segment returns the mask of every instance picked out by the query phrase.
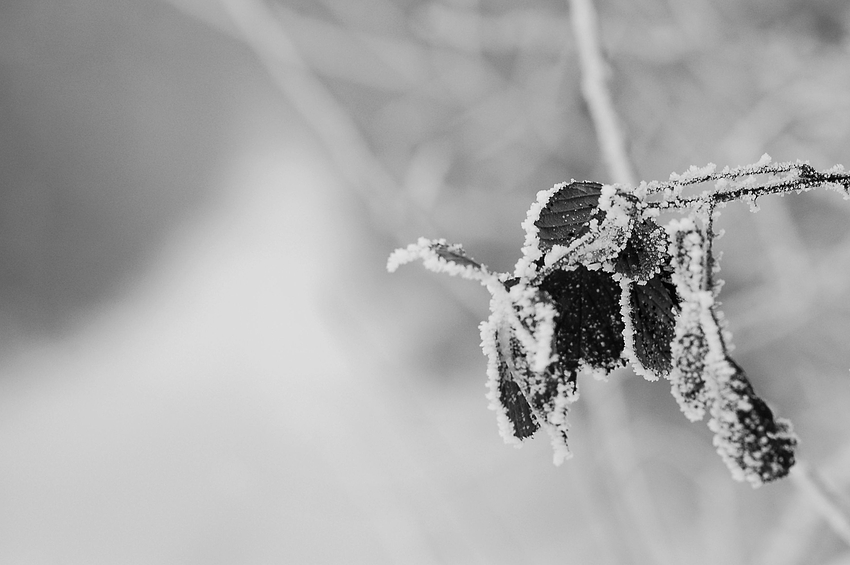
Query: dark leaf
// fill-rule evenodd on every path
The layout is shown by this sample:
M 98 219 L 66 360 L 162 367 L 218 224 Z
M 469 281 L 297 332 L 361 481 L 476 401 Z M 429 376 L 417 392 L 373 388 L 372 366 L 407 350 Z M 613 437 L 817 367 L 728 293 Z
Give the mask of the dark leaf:
M 530 437 L 542 426 L 555 442 L 555 462 L 559 463 L 570 456 L 567 437 L 568 425 L 567 416 L 569 407 L 577 398 L 575 376 L 559 373 L 555 363 L 538 371 L 533 371 L 528 360 L 529 352 L 516 335 L 519 320 L 515 318 L 512 323 L 502 323 L 505 319 L 491 318 L 482 334 L 482 341 L 491 363 L 489 372 L 491 379 L 491 400 L 497 401 L 499 411 L 506 419 L 501 421 L 501 432 L 510 444 L 514 438 L 521 441 Z M 545 296 L 537 295 L 546 301 Z
M 515 438 L 523 439 L 531 436 L 540 428 L 531 411 L 530 406 L 523 395 L 519 386 L 507 375 L 504 374 L 499 386 L 499 399 L 503 407 L 508 418 L 513 425 Z
M 622 274 L 630 279 L 644 281 L 648 280 L 657 273 L 662 266 L 669 263 L 669 257 L 667 253 L 667 240 L 666 231 L 652 220 L 643 220 L 634 227 L 624 248 L 614 262 L 615 272 Z
M 675 334 L 676 316 L 678 302 L 675 287 L 670 280 L 669 274 L 664 275 L 658 274 L 644 284 L 630 283 L 630 293 L 631 319 L 633 330 L 633 346 L 636 357 L 643 367 L 658 376 L 668 375 L 672 367 L 671 358 L 671 343 Z
M 534 223 L 538 230 L 541 251 L 549 251 L 555 245 L 565 245 L 588 232 L 587 224 L 596 212 L 602 184 L 586 181 L 584 182 L 573 182 L 563 187 L 551 196 Z
M 743 370 L 732 359 L 727 359 L 727 370 L 716 373 L 718 392 L 712 411 L 712 418 L 709 425 L 716 435 L 714 441 L 719 453 L 736 476 L 746 479 L 756 486 L 786 476 L 795 462 L 794 450 L 798 442 L 787 419 L 774 419 L 773 413 L 764 401 L 757 396 Z
M 515 338 L 510 338 L 509 351 L 504 351 L 500 342 L 496 342 L 497 349 L 499 356 L 499 401 L 504 409 L 506 415 L 513 426 L 513 435 L 521 440 L 531 436 L 539 429 L 539 425 L 521 388 L 515 379 L 519 379 L 526 383 L 529 375 L 528 368 L 523 351 Z M 521 370 L 525 374 L 518 374 Z
M 529 382 L 532 403 L 537 410 L 544 414 L 548 415 L 556 410 L 556 399 L 561 396 L 570 398 L 569 403 L 575 398 L 577 390 L 576 374 L 559 371 L 557 363 L 541 375 L 532 377 Z
M 478 270 L 484 269 L 482 265 L 467 255 L 464 249 L 459 244 L 451 245 L 441 242 L 432 242 L 430 247 L 434 251 L 436 255 L 445 260 L 456 264 L 462 267 L 472 267 Z
M 622 365 L 622 353 L 624 348 L 623 333 L 624 326 L 619 305 L 620 287 L 609 274 L 601 271 L 591 271 L 580 265 L 575 271 L 556 270 L 548 274 L 539 288 L 549 294 L 556 304 L 558 312 L 555 322 L 556 350 L 560 359 L 556 362 L 561 373 L 572 375 L 585 363 L 596 369 L 607 371 Z

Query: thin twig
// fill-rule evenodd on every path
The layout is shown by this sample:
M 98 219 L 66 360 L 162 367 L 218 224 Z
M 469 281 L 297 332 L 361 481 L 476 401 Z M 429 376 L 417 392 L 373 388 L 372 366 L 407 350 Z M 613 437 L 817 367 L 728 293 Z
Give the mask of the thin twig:
M 666 198 L 662 201 L 645 203 L 649 207 L 665 209 L 680 209 L 704 205 L 708 203 L 712 205 L 740 200 L 752 200 L 767 195 L 806 191 L 826 185 L 830 185 L 834 188 L 841 187 L 846 195 L 850 195 L 850 174 L 839 167 L 824 171 L 818 171 L 807 163 L 799 162 L 775 163 L 756 167 L 750 166 L 724 170 L 719 173 L 711 172 L 679 178 L 666 182 L 654 182 L 646 185 L 647 194 L 665 192 L 675 194 L 684 187 L 714 181 L 734 181 L 740 179 L 753 179 L 759 175 L 777 175 L 785 173 L 797 173 L 792 177 L 785 175 L 777 180 L 768 180 L 748 186 L 737 186 L 727 190 L 707 191 L 697 196 Z

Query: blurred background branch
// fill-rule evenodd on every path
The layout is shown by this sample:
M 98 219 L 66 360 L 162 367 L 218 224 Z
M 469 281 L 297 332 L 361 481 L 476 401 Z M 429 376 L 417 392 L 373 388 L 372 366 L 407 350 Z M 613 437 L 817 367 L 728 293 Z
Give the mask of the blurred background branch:
M 634 186 L 637 182 L 626 149 L 625 139 L 607 85 L 607 65 L 602 56 L 598 34 L 598 16 L 591 0 L 569 0 L 572 27 L 576 40 L 581 67 L 582 83 L 582 90 L 594 123 L 598 144 L 613 182 Z

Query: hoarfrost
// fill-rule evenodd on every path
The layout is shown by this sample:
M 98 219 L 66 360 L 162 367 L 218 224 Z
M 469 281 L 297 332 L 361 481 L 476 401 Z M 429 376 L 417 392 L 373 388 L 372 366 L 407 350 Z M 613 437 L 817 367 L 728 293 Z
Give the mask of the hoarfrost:
M 394 273 L 400 266 L 420 259 L 426 268 L 434 272 L 443 273 L 472 280 L 477 280 L 485 285 L 493 282 L 497 277 L 488 268 L 469 257 L 460 245 L 450 245 L 443 239 L 430 240 L 425 238 L 419 238 L 417 243 L 411 244 L 404 248 L 395 250 L 387 260 L 387 270 Z
M 644 371 L 634 351 L 634 328 L 632 323 L 631 302 L 631 282 L 627 279 L 621 279 L 619 282 L 621 291 L 619 299 L 619 303 L 623 324 L 623 330 L 622 332 L 624 344 L 622 356 L 634 369 L 636 373 L 648 380 L 652 381 L 658 378 L 650 372 Z
M 537 269 L 535 262 L 543 256 L 540 245 L 539 230 L 536 224 L 542 211 L 553 194 L 568 185 L 568 183 L 560 183 L 547 190 L 538 191 L 535 201 L 528 210 L 526 218 L 521 225 L 525 232 L 525 240 L 521 251 L 522 255 L 515 268 L 514 277 L 521 279 L 531 279 L 536 273 Z
M 772 161 L 772 159 L 769 154 L 764 153 L 756 163 L 731 168 L 727 166 L 721 171 L 721 175 L 729 177 L 738 177 L 747 175 L 760 174 L 767 171 L 766 170 Z M 771 170 L 779 170 L 784 167 L 781 165 L 775 167 Z M 787 166 L 791 164 L 783 164 Z
M 753 168 L 761 168 L 771 163 L 772 159 L 769 154 L 765 153 L 760 157 L 759 161 L 752 165 Z
M 757 203 L 757 196 L 748 196 L 742 198 L 749 206 L 750 211 L 754 213 L 759 211 L 761 209 Z
M 671 173 L 669 180 L 676 183 L 683 184 L 697 182 L 707 179 L 715 172 L 717 166 L 713 163 L 709 163 L 701 168 L 691 164 L 688 170 L 681 174 Z

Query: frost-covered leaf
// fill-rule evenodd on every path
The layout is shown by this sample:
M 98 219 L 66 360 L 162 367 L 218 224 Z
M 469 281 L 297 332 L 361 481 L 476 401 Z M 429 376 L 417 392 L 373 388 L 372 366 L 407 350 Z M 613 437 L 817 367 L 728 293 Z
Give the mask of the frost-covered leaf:
M 450 245 L 440 242 L 432 244 L 431 248 L 436 255 L 447 262 L 455 264 L 462 268 L 471 268 L 475 270 L 481 270 L 485 267 L 470 257 L 460 245 Z
M 540 285 L 540 289 L 549 294 L 556 304 L 558 313 L 555 324 L 556 349 L 558 356 L 557 363 L 564 374 L 573 374 L 584 364 L 605 372 L 623 364 L 622 355 L 624 347 L 623 334 L 624 326 L 620 311 L 620 287 L 612 278 L 610 273 L 589 270 L 581 266 L 573 270 L 556 270 L 547 275 Z
M 534 285 L 519 281 L 510 281 L 504 284 L 509 289 L 507 294 L 498 293 L 491 299 L 491 310 L 507 312 L 506 319 L 510 320 L 513 336 L 519 341 L 531 370 L 536 373 L 542 373 L 554 361 L 554 340 L 556 307 L 548 296 L 543 293 Z
M 480 325 L 481 347 L 488 359 L 488 392 L 489 408 L 496 412 L 500 434 L 505 442 L 519 446 L 519 441 L 533 434 L 537 427 L 536 420 L 533 415 L 519 383 L 521 377 L 512 370 L 513 360 L 509 344 L 511 332 L 510 323 L 503 317 L 504 311 L 493 311 L 489 319 Z M 523 416 L 527 411 L 528 417 Z
M 539 274 L 542 268 L 571 268 L 577 265 L 593 268 L 602 267 L 611 271 L 610 262 L 625 248 L 637 211 L 638 199 L 612 185 L 602 185 L 596 182 L 575 182 L 558 184 L 549 190 L 539 192 L 536 201 L 530 208 L 523 224 L 526 234 L 522 255 L 515 269 L 515 277 L 531 280 Z
M 709 351 L 707 340 L 700 321 L 703 309 L 701 304 L 689 302 L 681 304 L 680 313 L 676 322 L 675 333 L 671 349 L 673 368 L 669 376 L 672 393 L 686 417 L 692 421 L 701 420 L 711 399 L 705 379 L 705 361 Z
M 538 286 L 519 279 L 512 279 L 506 283 L 507 291 L 491 300 L 492 317 L 482 328 L 482 346 L 490 359 L 488 371 L 491 407 L 497 411 L 503 436 L 511 444 L 530 436 L 540 426 L 550 435 L 555 452 L 555 462 L 559 463 L 570 456 L 567 440 L 569 406 L 578 399 L 576 378 L 578 370 L 586 365 L 603 373 L 623 364 L 623 326 L 619 308 L 619 286 L 608 273 L 579 267 L 574 270 L 555 270 L 545 277 Z
M 566 373 L 561 369 L 560 356 L 557 351 L 558 320 L 559 316 L 558 307 L 550 295 L 537 287 L 520 282 L 510 288 L 509 295 L 512 301 L 514 312 L 510 346 L 516 374 L 520 375 L 519 382 L 537 420 L 549 435 L 554 449 L 554 460 L 557 465 L 570 456 L 567 433 L 569 428 L 568 413 L 570 405 L 578 399 L 575 373 Z
M 736 480 L 746 480 L 755 486 L 786 476 L 795 462 L 794 451 L 797 441 L 787 420 L 776 418 L 765 402 L 756 395 L 743 370 L 728 357 L 726 343 L 727 338 L 718 322 L 720 315 L 715 302 L 716 288 L 706 275 L 714 269 L 708 239 L 690 218 L 669 224 L 671 264 L 674 270 L 673 279 L 682 302 L 680 306 L 681 312 L 677 320 L 672 355 L 675 368 L 670 377 L 673 395 L 688 418 L 694 420 L 702 418 L 707 407 L 710 412 L 709 428 L 715 433 L 714 444 Z
M 617 257 L 614 263 L 615 272 L 623 275 L 631 280 L 646 281 L 658 273 L 661 267 L 669 263 L 669 256 L 667 252 L 668 242 L 665 230 L 652 220 L 642 220 L 634 226 L 624 247 Z
M 716 394 L 711 410 L 710 429 L 715 432 L 714 443 L 719 453 L 737 480 L 748 480 L 754 487 L 786 476 L 795 462 L 795 450 L 797 439 L 788 420 L 775 417 L 767 404 L 757 396 L 743 370 L 730 359 L 726 358 L 710 368 L 716 389 Z
M 513 280 L 506 284 L 507 290 L 494 296 L 491 301 L 491 318 L 481 326 L 482 346 L 489 359 L 488 370 L 490 407 L 496 411 L 502 435 L 508 443 L 516 443 L 533 435 L 541 426 L 549 435 L 553 443 L 556 464 L 571 456 L 567 441 L 568 422 L 567 417 L 569 407 L 577 398 L 575 376 L 561 374 L 551 345 L 555 338 L 555 310 L 550 297 L 533 286 L 526 286 L 521 281 Z
M 602 187 L 600 183 L 585 181 L 559 185 L 545 203 L 534 222 L 537 229 L 540 249 L 545 252 L 550 250 L 554 245 L 568 246 L 572 241 L 588 232 L 590 219 L 597 213 L 597 207 Z
M 521 440 L 530 437 L 540 428 L 536 420 L 526 399 L 519 386 L 513 379 L 506 365 L 500 365 L 499 399 L 513 428 L 513 435 Z
M 674 272 L 673 279 L 681 298 L 687 302 L 691 297 L 703 291 L 703 287 L 707 280 L 706 266 L 709 261 L 706 238 L 702 231 L 698 229 L 689 217 L 678 221 L 671 221 L 667 227 L 670 244 L 669 253 Z
M 555 464 L 559 464 L 565 459 L 572 457 L 569 450 L 567 433 L 569 429 L 568 413 L 570 405 L 578 399 L 576 376 L 574 372 L 566 373 L 560 369 L 560 365 L 556 362 L 543 373 L 531 374 L 529 381 L 529 392 L 531 404 L 537 413 L 543 416 L 542 426 L 549 435 L 553 446 Z
M 395 272 L 399 266 L 417 260 L 421 260 L 424 266 L 430 270 L 479 281 L 485 284 L 495 281 L 496 275 L 490 272 L 487 267 L 479 263 L 470 257 L 459 244 L 449 244 L 443 239 L 430 240 L 425 238 L 419 238 L 418 242 L 396 250 L 390 255 L 387 264 L 388 272 Z
M 669 274 L 657 274 L 644 284 L 633 283 L 629 284 L 630 300 L 629 316 L 632 330 L 632 346 L 635 356 L 644 370 L 655 377 L 668 375 L 672 367 L 671 358 L 671 344 L 674 334 L 678 304 L 676 290 L 669 278 Z
M 524 352 L 519 342 L 513 337 L 509 326 L 504 326 L 495 344 L 498 357 L 498 400 L 511 426 L 513 436 L 521 440 L 532 436 L 540 427 L 520 383 L 528 390 L 529 369 Z
M 636 200 L 629 195 L 620 193 L 614 185 L 603 185 L 598 203 L 598 211 L 591 216 L 585 231 L 568 245 L 556 245 L 544 255 L 544 265 L 552 266 L 568 267 L 579 264 L 591 268 L 601 267 L 608 271 L 612 269 L 610 262 L 620 254 L 626 245 L 634 222 L 633 217 L 637 214 Z
M 710 343 L 714 344 L 717 356 L 725 355 L 722 337 L 719 333 L 712 310 L 714 306 L 714 292 L 701 289 L 705 283 L 705 264 L 707 257 L 706 238 L 690 218 L 669 223 L 668 228 L 670 242 L 669 253 L 674 273 L 673 278 L 680 301 L 680 312 L 676 321 L 675 334 L 671 349 L 672 359 L 674 369 L 669 376 L 672 393 L 686 417 L 692 421 L 701 420 L 711 402 L 712 388 L 707 384 L 706 361 L 711 353 Z

